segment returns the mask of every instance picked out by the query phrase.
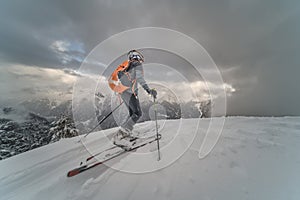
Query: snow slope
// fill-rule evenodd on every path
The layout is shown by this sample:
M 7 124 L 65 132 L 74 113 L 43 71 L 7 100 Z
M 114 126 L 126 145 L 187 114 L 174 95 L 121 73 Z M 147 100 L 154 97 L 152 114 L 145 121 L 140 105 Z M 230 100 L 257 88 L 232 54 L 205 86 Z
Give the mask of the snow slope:
M 162 161 L 157 161 L 156 143 L 144 147 L 133 153 L 128 153 L 111 161 L 108 166 L 102 165 L 71 178 L 67 178 L 66 174 L 69 169 L 73 168 L 92 153 L 99 151 L 110 145 L 107 139 L 102 133 L 110 136 L 116 129 L 93 133 L 79 143 L 77 138 L 67 139 L 0 161 L 0 199 L 6 200 L 75 199 L 111 200 L 124 199 L 202 199 L 206 200 L 211 199 L 233 200 L 238 199 L 269 199 L 296 200 L 300 199 L 300 192 L 299 188 L 300 182 L 300 117 L 268 118 L 230 117 L 225 120 L 225 125 L 219 141 L 211 153 L 203 159 L 198 159 L 198 152 L 209 124 L 209 119 L 200 119 L 198 132 L 196 132 L 198 119 L 172 120 L 160 123 L 160 131 L 163 136 L 161 141 L 162 153 Z M 136 125 L 138 131 L 149 130 L 153 125 L 153 121 Z M 164 167 L 153 172 L 143 173 L 143 169 L 150 171 Z M 191 140 L 195 132 L 197 135 L 195 140 Z

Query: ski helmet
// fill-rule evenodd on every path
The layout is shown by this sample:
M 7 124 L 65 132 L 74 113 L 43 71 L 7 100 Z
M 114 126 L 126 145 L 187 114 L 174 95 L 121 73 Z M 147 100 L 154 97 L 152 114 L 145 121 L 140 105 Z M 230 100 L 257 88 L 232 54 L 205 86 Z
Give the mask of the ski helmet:
M 139 51 L 135 50 L 130 50 L 132 51 L 129 51 L 127 55 L 128 55 L 128 60 L 131 61 L 139 61 L 140 63 L 144 62 L 144 58 L 143 56 Z

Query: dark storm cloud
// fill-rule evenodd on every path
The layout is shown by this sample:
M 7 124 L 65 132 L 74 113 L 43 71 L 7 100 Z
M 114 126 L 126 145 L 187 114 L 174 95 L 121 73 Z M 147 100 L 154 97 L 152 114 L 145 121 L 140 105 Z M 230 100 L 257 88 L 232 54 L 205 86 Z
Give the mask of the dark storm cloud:
M 1 62 L 54 68 L 65 67 L 75 69 L 79 67 L 82 59 L 100 42 L 114 34 L 132 28 L 147 26 L 155 26 L 168 28 L 183 32 L 197 40 L 207 50 L 221 70 L 225 82 L 232 85 L 237 90 L 228 100 L 228 114 L 283 115 L 300 114 L 300 107 L 298 99 L 300 98 L 300 90 L 297 86 L 300 72 L 299 61 L 300 43 L 299 37 L 300 33 L 300 2 L 296 0 L 250 0 L 192 0 L 188 1 L 170 0 L 160 1 L 156 0 L 148 1 L 144 0 L 132 1 L 93 0 L 89 1 L 73 0 L 12 0 L 0 2 L 0 54 Z M 67 46 L 57 46 L 53 49 L 53 44 L 58 41 L 62 41 Z
M 61 58 L 62 54 L 66 55 L 70 54 L 74 55 L 74 50 L 63 52 L 58 52 L 53 49 L 52 45 L 54 42 L 59 40 L 64 41 L 76 41 L 75 34 L 72 33 L 72 22 L 63 12 L 60 8 L 60 5 L 55 3 L 54 1 L 41 1 L 31 0 L 21 1 L 13 0 L 11 1 L 2 1 L 0 8 L 0 54 L 2 58 L 2 62 L 14 63 L 28 65 L 46 67 L 59 67 L 63 65 L 63 59 Z M 70 63 L 78 65 L 74 59 L 70 59 Z

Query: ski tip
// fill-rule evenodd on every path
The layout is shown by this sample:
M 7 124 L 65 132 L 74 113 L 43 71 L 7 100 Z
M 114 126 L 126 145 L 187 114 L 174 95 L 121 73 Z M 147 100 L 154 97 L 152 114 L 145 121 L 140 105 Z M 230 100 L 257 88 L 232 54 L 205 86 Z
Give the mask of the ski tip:
M 72 177 L 80 173 L 80 170 L 76 169 L 71 171 L 70 170 L 67 174 L 67 177 Z
M 82 166 L 78 168 L 72 170 L 67 173 L 67 177 L 71 177 L 76 175 L 82 172 L 82 170 L 83 170 L 88 166 L 85 165 L 83 166 Z
M 91 156 L 87 158 L 86 161 L 87 162 L 95 157 L 93 156 Z

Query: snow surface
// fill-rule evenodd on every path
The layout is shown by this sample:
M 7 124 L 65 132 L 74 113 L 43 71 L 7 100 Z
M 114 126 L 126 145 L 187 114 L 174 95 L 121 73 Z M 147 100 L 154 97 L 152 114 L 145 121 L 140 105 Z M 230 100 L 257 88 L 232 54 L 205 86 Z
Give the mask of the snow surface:
M 79 138 L 64 139 L 58 142 L 0 161 L 0 200 L 23 200 L 70 199 L 75 200 L 90 199 L 95 200 L 140 199 L 202 199 L 206 200 L 217 199 L 226 200 L 245 199 L 300 200 L 300 194 L 300 117 L 267 118 L 245 117 L 230 117 L 225 120 L 225 125 L 219 141 L 211 153 L 202 160 L 198 156 L 200 147 L 209 124 L 209 119 L 192 119 L 172 120 L 164 122 L 160 121 L 162 157 L 161 161 L 157 161 L 156 143 L 145 146 L 132 153 L 127 153 L 110 161 L 109 166 L 101 165 L 74 177 L 66 178 L 67 171 L 75 167 L 92 153 L 102 150 L 111 145 L 103 133 L 109 137 L 117 130 L 112 129 L 94 133 L 78 142 Z M 141 132 L 146 131 L 154 132 L 153 128 L 154 122 L 146 122 L 137 125 L 136 129 Z M 143 170 L 152 172 L 142 174 Z M 197 132 L 197 124 L 199 120 L 199 128 Z M 162 167 L 160 170 L 151 171 Z M 193 136 L 197 133 L 195 140 Z

